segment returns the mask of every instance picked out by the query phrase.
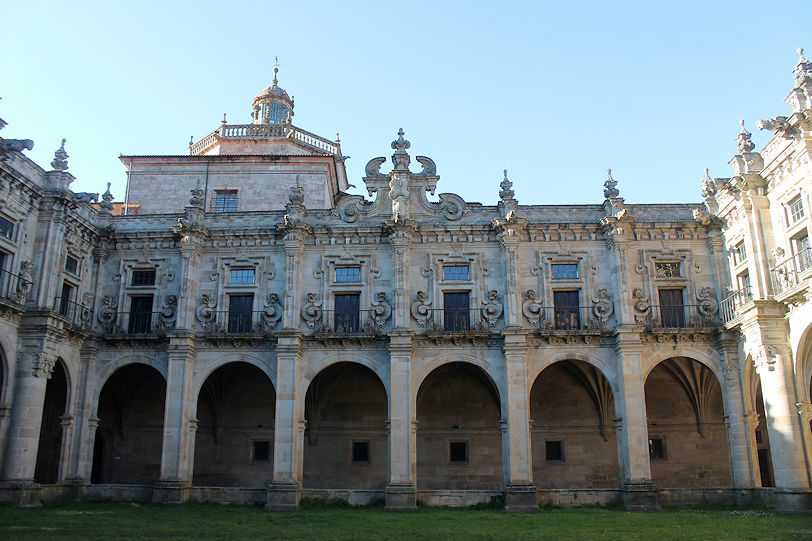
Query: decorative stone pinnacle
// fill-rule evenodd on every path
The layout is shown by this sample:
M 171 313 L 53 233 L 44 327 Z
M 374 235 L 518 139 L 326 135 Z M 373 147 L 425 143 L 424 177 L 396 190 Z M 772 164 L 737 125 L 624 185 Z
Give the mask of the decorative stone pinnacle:
M 113 208 L 112 202 L 114 198 L 110 191 L 111 183 L 112 182 L 108 182 L 106 190 L 102 196 L 103 201 L 99 203 L 99 207 L 104 210 L 110 212 Z
M 65 150 L 65 146 L 66 140 L 63 137 L 60 148 L 54 153 L 55 159 L 50 163 L 54 170 L 61 171 L 66 171 L 68 168 L 68 164 L 67 159 L 69 156 Z
M 338 131 L 336 134 L 336 138 L 335 142 L 338 143 L 340 143 L 340 136 Z
M 807 61 L 806 59 L 805 59 L 803 54 L 804 50 L 802 47 L 797 48 L 797 50 L 799 56 L 799 60 L 798 62 L 799 64 L 808 62 Z
M 194 139 L 193 140 L 193 135 L 190 135 L 189 145 L 190 149 L 193 145 Z
M 810 62 L 803 56 L 803 48 L 799 47 L 797 50 L 799 57 L 799 59 L 793 71 L 795 75 L 795 87 L 798 88 L 804 86 L 804 83 L 812 79 L 812 62 Z
M 608 177 L 604 184 L 605 188 L 604 191 L 604 197 L 607 199 L 613 198 L 617 198 L 620 192 L 616 187 L 618 182 L 614 180 L 611 173 L 611 167 L 607 171 Z
M 714 182 L 709 175 L 709 169 L 705 167 L 705 178 L 701 181 L 702 188 L 701 194 L 705 199 L 715 196 L 717 192 L 716 187 Z
M 290 202 L 295 205 L 299 205 L 303 204 L 304 200 L 303 192 L 305 188 L 300 185 L 300 176 L 297 174 L 295 178 L 296 182 L 295 186 L 290 187 L 291 194 L 289 197 Z
M 223 117 L 222 122 L 223 125 L 227 124 L 226 113 L 223 113 Z
M 277 77 L 279 64 L 278 60 L 278 56 L 275 56 L 274 71 L 274 77 L 272 83 L 273 87 L 276 87 L 278 83 Z
M 201 182 L 199 176 L 196 180 L 196 186 L 190 190 L 192 196 L 189 201 L 190 205 L 196 207 L 203 207 L 205 202 L 204 195 L 204 191 L 201 187 Z
M 408 171 L 410 160 L 409 154 L 405 151 L 410 147 L 410 142 L 403 137 L 405 133 L 401 127 L 398 132 L 398 139 L 397 139 L 391 143 L 391 147 L 397 151 L 392 155 L 392 159 L 394 166 L 394 170 L 399 171 Z
M 500 199 L 505 202 L 512 200 L 514 196 L 514 191 L 511 189 L 513 184 L 508 178 L 507 169 L 503 169 L 504 176 L 504 180 L 499 184 L 501 189 L 499 193 Z
M 392 142 L 391 147 L 399 151 L 404 151 L 410 148 L 410 142 L 404 139 L 405 132 L 401 127 L 397 133 L 398 139 Z
M 752 134 L 746 130 L 743 119 L 741 119 L 740 122 L 741 129 L 737 137 L 737 148 L 739 153 L 750 152 L 755 148 L 755 144 L 751 140 Z

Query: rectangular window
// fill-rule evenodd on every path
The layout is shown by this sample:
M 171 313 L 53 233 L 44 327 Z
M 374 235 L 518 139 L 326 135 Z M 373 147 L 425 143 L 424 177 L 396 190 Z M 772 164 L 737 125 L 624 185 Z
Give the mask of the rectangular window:
M 0 236 L 4 237 L 10 240 L 13 240 L 14 227 L 14 223 L 0 216 Z
M 143 296 L 135 296 L 131 298 L 128 327 L 128 334 L 146 334 L 150 332 L 152 327 L 151 322 L 152 318 L 153 298 L 152 294 Z
M 63 282 L 60 300 L 59 313 L 65 316 L 69 316 L 70 314 L 73 298 L 74 287 L 67 283 Z
M 231 295 L 229 298 L 228 333 L 248 333 L 252 331 L 253 294 L 247 295 Z
M 578 279 L 578 264 L 552 264 L 552 279 Z
M 579 291 L 556 291 L 553 293 L 554 307 L 554 318 L 555 328 L 560 330 L 579 329 L 580 327 Z
M 665 438 L 653 438 L 648 440 L 649 445 L 649 449 L 650 459 L 666 459 Z
M 469 281 L 469 267 L 466 263 L 465 265 L 447 265 L 443 266 L 443 280 L 450 281 Z
M 745 245 L 743 241 L 742 241 L 735 245 L 733 253 L 734 260 L 734 264 L 739 264 L 745 261 L 747 257 Z
M 261 441 L 253 441 L 253 461 L 258 462 L 268 462 L 270 457 L 270 448 L 269 441 L 265 440 Z
M 663 328 L 680 328 L 685 327 L 685 311 L 683 301 L 683 293 L 682 289 L 659 289 L 659 294 L 660 308 Z
M 230 284 L 255 284 L 255 269 L 230 269 Z
M 360 307 L 360 294 L 337 294 L 334 296 L 335 306 L 334 318 L 335 328 L 335 332 L 342 333 L 353 333 L 359 331 Z
M 215 212 L 233 212 L 237 211 L 237 190 L 217 190 L 215 193 Z
M 465 292 L 455 292 L 453 293 L 444 293 L 444 329 L 448 332 L 461 332 L 468 331 L 470 327 L 469 293 Z
M 745 272 L 738 275 L 737 278 L 737 289 L 745 293 L 749 292 L 751 286 L 750 281 L 749 272 Z
M 559 440 L 554 441 L 545 441 L 545 461 L 563 461 L 564 454 L 563 453 L 563 441 Z
M 360 266 L 350 266 L 346 267 L 335 267 L 335 283 L 355 283 L 360 282 Z
M 0 271 L 2 271 L 6 269 L 6 261 L 9 255 L 4 252 L 0 252 Z
M 370 441 L 352 441 L 352 463 L 370 463 Z
M 78 261 L 76 258 L 69 256 L 66 257 L 65 270 L 67 272 L 76 275 L 78 274 Z
M 810 253 L 810 247 L 808 235 L 804 232 L 802 236 L 797 237 L 791 240 L 797 261 L 797 271 L 799 272 L 803 271 L 812 266 L 812 253 Z
M 453 441 L 449 443 L 449 462 L 452 464 L 464 464 L 468 462 L 468 441 Z
M 789 222 L 791 225 L 801 219 L 804 215 L 804 210 L 802 200 L 800 196 L 799 196 L 790 201 L 788 206 Z
M 677 278 L 681 277 L 681 271 L 679 262 L 655 262 L 655 272 L 657 278 Z
M 155 285 L 156 273 L 155 269 L 146 269 L 144 270 L 133 270 L 132 273 L 131 286 L 151 286 Z

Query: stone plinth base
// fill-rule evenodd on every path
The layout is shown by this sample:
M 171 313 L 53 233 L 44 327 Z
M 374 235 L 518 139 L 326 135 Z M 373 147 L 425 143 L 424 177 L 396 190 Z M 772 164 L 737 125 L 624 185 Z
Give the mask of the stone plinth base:
M 630 511 L 659 511 L 661 508 L 659 500 L 659 492 L 657 488 L 653 483 L 646 482 L 640 483 L 624 483 L 622 486 L 622 494 L 625 508 Z
M 180 504 L 189 500 L 192 493 L 192 487 L 190 483 L 179 481 L 160 481 L 155 483 L 153 487 L 152 498 L 152 503 L 169 504 Z
M 302 489 L 300 485 L 295 483 L 280 483 L 272 482 L 266 484 L 266 502 L 265 509 L 269 511 L 293 511 L 298 509 L 302 493 Z
M 506 486 L 505 497 L 505 512 L 524 513 L 531 512 L 538 507 L 537 500 L 537 491 L 534 485 L 528 483 L 526 484 L 510 484 Z
M 385 496 L 385 509 L 390 510 L 411 510 L 416 509 L 417 503 L 417 495 L 416 486 L 409 484 L 391 484 L 386 487 Z
M 41 488 L 39 484 L 31 482 L 2 482 L 0 485 L 0 501 L 8 502 L 17 507 L 37 507 L 41 506 Z

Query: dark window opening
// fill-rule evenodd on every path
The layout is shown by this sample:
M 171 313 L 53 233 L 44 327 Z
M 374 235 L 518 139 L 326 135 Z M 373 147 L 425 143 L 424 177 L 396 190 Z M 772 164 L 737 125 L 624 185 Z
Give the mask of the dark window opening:
M 450 463 L 468 463 L 468 441 L 459 441 L 457 442 L 449 442 L 449 459 Z
M 342 333 L 350 333 L 359 331 L 360 315 L 360 294 L 337 294 L 334 296 L 335 306 L 335 322 L 335 332 Z
M 762 444 L 763 442 L 763 438 L 761 430 L 756 430 L 755 433 L 756 443 L 758 444 Z
M 466 263 L 465 265 L 447 265 L 443 266 L 443 280 L 469 281 L 469 267 Z
M 545 441 L 545 457 L 546 461 L 563 461 L 563 441 L 559 440 L 554 441 Z
M 270 448 L 269 441 L 266 440 L 262 441 L 253 441 L 253 460 L 256 462 L 268 462 L 270 455 Z
M 649 451 L 650 459 L 666 459 L 665 438 L 653 438 L 648 440 L 649 446 Z
M 0 235 L 10 240 L 13 240 L 14 227 L 14 223 L 4 218 L 0 217 Z
M 561 330 L 580 329 L 579 291 L 555 291 L 553 295 L 555 328 Z
M 153 286 L 155 283 L 156 275 L 156 271 L 153 269 L 149 269 L 145 270 L 133 270 L 132 275 L 131 286 Z
M 683 293 L 682 289 L 660 289 L 659 293 L 660 306 L 663 328 L 680 328 L 685 327 L 685 313 L 683 301 Z
M 444 330 L 451 332 L 463 332 L 470 330 L 470 314 L 469 293 L 465 292 L 457 292 L 455 293 L 444 293 Z
M 146 334 L 150 332 L 151 328 L 151 321 L 153 302 L 153 295 L 143 296 L 132 297 L 131 301 L 128 326 L 128 334 Z
M 63 283 L 60 301 L 59 311 L 60 315 L 69 316 L 71 305 L 73 301 L 73 297 L 74 287 L 67 283 Z
M 552 264 L 552 279 L 578 279 L 578 268 L 577 264 Z
M 370 448 L 369 441 L 352 441 L 352 463 L 361 462 L 366 463 L 370 462 Z
M 351 266 L 347 267 L 335 267 L 335 283 L 353 283 L 360 282 L 360 266 Z
M 70 256 L 66 256 L 65 271 L 75 275 L 78 274 L 78 260 L 75 258 Z
M 233 295 L 229 297 L 228 333 L 251 333 L 252 327 L 253 295 Z

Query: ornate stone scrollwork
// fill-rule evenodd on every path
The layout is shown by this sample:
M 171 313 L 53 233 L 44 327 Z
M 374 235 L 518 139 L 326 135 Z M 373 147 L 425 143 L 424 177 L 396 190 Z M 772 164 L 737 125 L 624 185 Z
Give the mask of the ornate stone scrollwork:
M 40 377 L 40 374 L 45 375 L 47 379 L 50 379 L 56 362 L 56 358 L 46 354 L 37 352 L 31 354 L 32 366 L 32 375 L 36 377 Z
M 777 351 L 774 346 L 766 345 L 762 345 L 750 351 L 756 371 L 760 374 L 764 371 L 774 371 L 775 367 Z
M 213 330 L 216 324 L 216 312 L 214 311 L 217 301 L 214 296 L 207 294 L 201 294 L 201 300 L 196 310 L 195 315 L 203 330 L 209 332 Z
M 432 159 L 425 156 L 416 156 L 415 158 L 417 162 L 421 164 L 422 170 L 418 173 L 411 175 L 414 177 L 431 177 L 436 175 L 436 164 Z
M 373 307 L 370 313 L 370 317 L 375 329 L 383 329 L 392 314 L 392 307 L 385 292 L 377 292 L 376 299 L 371 302 L 372 307 Z
M 176 295 L 167 295 L 164 300 L 162 309 L 159 314 L 159 328 L 162 330 L 170 330 L 174 329 L 176 325 L 177 307 L 178 300 Z
M 117 303 L 111 295 L 105 295 L 102 300 L 102 306 L 98 313 L 97 318 L 106 332 L 111 332 L 112 328 L 115 323 L 117 315 L 116 311 Z
M 266 297 L 264 303 L 264 309 L 261 315 L 261 327 L 264 332 L 270 332 L 276 328 L 283 314 L 283 305 L 279 297 L 276 293 L 269 293 Z
M 612 315 L 614 311 L 613 303 L 609 297 L 607 289 L 603 288 L 598 291 L 596 296 L 592 298 L 593 305 L 592 310 L 594 319 L 600 327 L 604 327 Z
M 634 288 L 632 296 L 632 304 L 634 312 L 635 324 L 642 326 L 646 325 L 650 319 L 651 315 L 651 305 L 648 299 L 640 288 Z
M 201 186 L 201 182 L 199 176 L 197 179 L 196 186 L 190 190 L 191 196 L 189 202 L 190 206 L 203 208 L 205 202 L 204 195 L 204 191 Z
M 527 318 L 528 322 L 531 327 L 538 327 L 542 326 L 541 322 L 545 321 L 545 316 L 542 303 L 540 299 L 538 299 L 535 290 L 529 289 L 525 294 L 525 299 L 522 305 L 522 309 L 523 315 Z
M 503 308 L 501 300 L 497 291 L 495 290 L 491 290 L 486 293 L 485 299 L 482 300 L 483 307 L 481 309 L 482 317 L 489 327 L 495 327 L 503 312 Z
M 380 168 L 385 161 L 386 161 L 386 157 L 377 157 L 368 161 L 365 167 L 365 176 L 369 178 L 389 178 L 380 172 Z
M 432 301 L 428 299 L 426 293 L 422 291 L 417 291 L 416 296 L 416 301 L 412 303 L 410 311 L 412 316 L 420 327 L 426 328 L 432 317 L 432 312 L 431 307 Z
M 301 315 L 308 328 L 313 329 L 317 327 L 319 322 L 322 317 L 322 303 L 317 293 L 307 293 L 307 301 L 303 306 L 301 310 Z
M 465 208 L 465 202 L 461 197 L 455 194 L 447 193 L 439 195 L 440 200 L 438 210 L 441 210 L 444 217 L 450 221 L 455 221 L 460 219 L 463 215 Z
M 80 311 L 80 320 L 82 327 L 87 327 L 91 324 L 92 308 L 92 294 L 88 292 L 83 294 L 82 299 Z
M 27 261 L 23 261 L 20 265 L 20 272 L 16 288 L 17 302 L 24 305 L 26 301 L 33 284 L 33 279 L 31 271 L 33 264 Z
M 702 318 L 704 323 L 711 323 L 717 316 L 719 309 L 719 304 L 713 294 L 713 290 L 709 287 L 703 287 L 697 297 L 698 302 L 697 310 Z
M 774 131 L 783 130 L 789 127 L 787 117 L 783 116 L 777 116 L 770 119 L 761 119 L 757 121 L 756 125 L 759 130 L 763 130 Z

